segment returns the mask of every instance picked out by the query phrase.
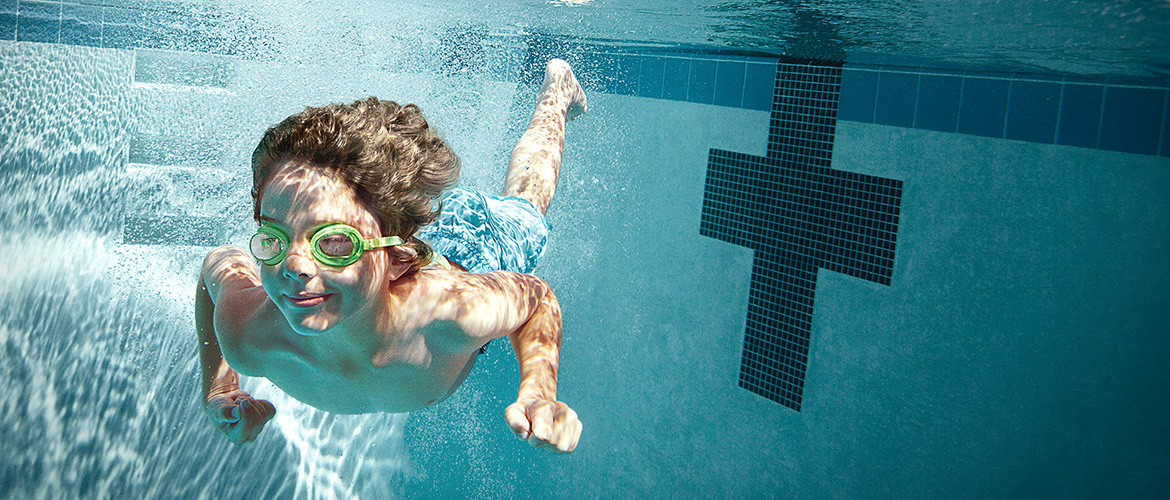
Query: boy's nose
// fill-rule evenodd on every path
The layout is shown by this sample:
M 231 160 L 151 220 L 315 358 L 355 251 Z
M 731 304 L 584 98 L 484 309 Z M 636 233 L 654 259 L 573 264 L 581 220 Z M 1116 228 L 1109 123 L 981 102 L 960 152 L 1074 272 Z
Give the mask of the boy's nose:
M 286 257 L 284 264 L 284 272 L 287 277 L 295 279 L 306 277 L 312 277 L 315 272 L 315 265 L 312 259 L 302 251 L 296 251 L 290 248 L 290 252 Z

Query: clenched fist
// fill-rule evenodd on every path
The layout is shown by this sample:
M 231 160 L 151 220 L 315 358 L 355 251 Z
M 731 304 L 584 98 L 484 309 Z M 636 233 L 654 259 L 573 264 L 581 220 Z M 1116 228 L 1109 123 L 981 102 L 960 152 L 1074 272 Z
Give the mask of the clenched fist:
M 515 402 L 505 409 L 505 418 L 510 428 L 521 439 L 527 440 L 532 446 L 552 452 L 567 453 L 573 451 L 577 445 L 582 429 L 582 425 L 575 411 L 562 402 L 542 399 L 529 399 Z
M 274 417 L 276 411 L 273 404 L 265 400 L 256 400 L 244 391 L 238 389 L 229 392 L 209 397 L 204 406 L 205 413 L 215 426 L 234 444 L 240 444 L 253 441 L 260 432 L 265 424 Z

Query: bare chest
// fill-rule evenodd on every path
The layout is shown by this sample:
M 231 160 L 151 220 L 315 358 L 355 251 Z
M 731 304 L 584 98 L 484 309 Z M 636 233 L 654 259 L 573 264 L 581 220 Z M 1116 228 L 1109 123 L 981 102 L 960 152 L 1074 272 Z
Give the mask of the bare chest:
M 394 359 L 382 366 L 372 359 L 324 359 L 301 355 L 292 350 L 285 351 L 273 350 L 265 353 L 260 360 L 259 373 L 291 396 L 314 407 L 335 413 L 406 412 L 423 409 L 433 402 L 442 399 L 460 382 L 458 375 L 470 359 L 450 356 L 443 358 L 432 356 L 421 362 Z
M 357 349 L 327 332 L 319 337 L 303 337 L 294 333 L 274 306 L 271 311 L 259 313 L 240 330 L 219 335 L 223 354 L 229 365 L 244 375 L 265 377 L 291 396 L 316 408 L 337 413 L 404 412 L 419 410 L 449 394 L 463 379 L 474 355 L 451 353 L 432 340 L 448 333 L 441 330 L 454 325 L 434 324 L 409 332 L 369 332 L 387 339 L 371 348 Z

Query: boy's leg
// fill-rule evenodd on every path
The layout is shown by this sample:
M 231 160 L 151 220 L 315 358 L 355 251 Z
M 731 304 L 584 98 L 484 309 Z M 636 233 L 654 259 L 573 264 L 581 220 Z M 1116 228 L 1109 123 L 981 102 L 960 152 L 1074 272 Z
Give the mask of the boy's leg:
M 503 195 L 523 198 L 533 203 L 542 214 L 546 213 L 557 184 L 564 140 L 564 130 L 566 122 L 585 112 L 586 108 L 586 96 L 567 63 L 559 59 L 554 59 L 546 65 L 546 73 L 542 88 L 538 95 L 536 109 L 527 129 L 513 149 L 508 168 Z

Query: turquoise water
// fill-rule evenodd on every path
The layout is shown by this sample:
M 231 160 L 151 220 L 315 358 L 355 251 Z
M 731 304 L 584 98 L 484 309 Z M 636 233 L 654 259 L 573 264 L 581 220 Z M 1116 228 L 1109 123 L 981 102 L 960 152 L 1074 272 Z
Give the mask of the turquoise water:
M 976 3 L 969 10 L 917 1 L 879 10 L 846 2 L 739 5 L 693 2 L 677 11 L 658 3 L 596 2 L 584 5 L 532 2 L 494 9 L 417 4 L 338 8 L 313 5 L 195 4 L 237 15 L 219 25 L 221 40 L 251 40 L 240 53 L 97 48 L 0 40 L 0 230 L 12 243 L 0 271 L 1 406 L 0 491 L 10 498 L 793 498 L 1164 498 L 1170 488 L 1170 405 L 1164 397 L 1170 387 L 1170 293 L 1163 287 L 1170 275 L 1170 159 L 1159 156 L 1025 142 L 847 121 L 837 122 L 832 168 L 903 180 L 897 253 L 890 287 L 820 270 L 802 409 L 799 413 L 737 387 L 753 251 L 698 235 L 710 148 L 763 156 L 768 144 L 769 112 L 591 90 L 590 113 L 569 125 L 562 178 L 548 218 L 555 228 L 537 275 L 552 283 L 564 307 L 565 327 L 559 393 L 586 424 L 579 449 L 568 457 L 539 453 L 512 437 L 501 418 L 518 378 L 509 345 L 493 342 L 464 385 L 443 406 L 409 415 L 334 416 L 299 405 L 259 378 L 245 381 L 248 389 L 275 402 L 280 415 L 252 445 L 231 446 L 207 423 L 200 410 L 191 304 L 200 260 L 210 244 L 243 243 L 251 231 L 247 158 L 264 128 L 305 106 L 375 96 L 418 104 L 464 160 L 463 185 L 495 192 L 536 93 L 520 72 L 533 32 L 599 41 L 615 47 L 745 49 L 793 55 L 908 56 L 1114 76 L 1166 75 L 1165 3 L 1121 3 L 1103 6 Z M 491 72 L 451 66 L 444 40 L 480 30 Z

